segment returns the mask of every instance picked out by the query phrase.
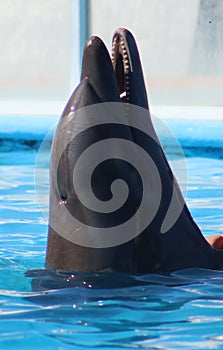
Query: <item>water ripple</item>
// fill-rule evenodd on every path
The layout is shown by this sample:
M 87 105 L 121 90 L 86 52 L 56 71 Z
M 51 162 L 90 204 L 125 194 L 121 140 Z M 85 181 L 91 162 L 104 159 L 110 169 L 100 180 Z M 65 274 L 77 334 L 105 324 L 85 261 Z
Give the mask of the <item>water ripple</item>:
M 0 348 L 5 350 L 52 349 L 177 349 L 223 349 L 222 329 L 223 325 L 223 271 L 216 271 L 201 269 L 188 269 L 175 272 L 169 275 L 148 274 L 142 275 L 128 275 L 113 273 L 105 274 L 74 274 L 69 272 L 45 270 L 44 266 L 47 232 L 47 222 L 41 211 L 35 194 L 34 177 L 34 153 L 28 151 L 22 156 L 23 165 L 16 165 L 19 152 L 14 152 L 15 162 L 10 161 L 6 153 L 2 154 L 0 170 L 1 175 L 0 184 L 1 211 L 0 220 Z M 189 158 L 188 163 L 188 191 L 187 200 L 192 213 L 205 235 L 222 232 L 223 212 L 223 180 L 222 175 L 223 161 L 216 159 L 204 159 Z M 37 170 L 40 175 L 38 186 L 40 199 L 47 216 L 48 194 L 47 166 Z

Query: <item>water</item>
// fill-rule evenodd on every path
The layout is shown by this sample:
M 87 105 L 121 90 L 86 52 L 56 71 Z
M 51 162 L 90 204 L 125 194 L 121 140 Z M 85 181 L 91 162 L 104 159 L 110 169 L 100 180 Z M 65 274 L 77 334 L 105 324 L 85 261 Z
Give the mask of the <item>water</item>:
M 145 275 L 127 275 L 115 273 L 87 274 L 73 274 L 60 271 L 54 273 L 43 269 L 44 265 L 47 231 L 48 187 L 48 154 L 43 152 L 42 156 L 38 163 L 38 171 L 35 173 L 35 164 L 40 138 L 25 143 L 16 137 L 3 137 L 0 152 L 0 207 L 0 316 L 0 350 L 14 349 L 18 350 L 35 349 L 152 349 L 223 349 L 223 272 L 200 269 L 191 269 L 178 271 L 168 276 L 151 274 Z M 220 124 L 209 138 L 218 142 L 218 149 L 204 137 L 199 144 L 195 136 L 191 138 L 191 147 L 182 140 L 188 152 L 186 160 L 188 173 L 187 180 L 187 201 L 195 219 L 206 236 L 222 232 L 223 214 L 223 165 L 221 144 L 217 141 Z M 168 150 L 174 169 L 179 169 L 179 160 L 174 148 Z M 183 125 L 177 129 L 175 121 L 169 123 L 181 139 L 180 131 Z M 42 203 L 43 207 L 40 211 L 38 200 Z M 197 130 L 196 122 L 192 126 Z M 203 125 L 204 130 L 208 125 Z M 206 152 L 211 149 L 211 153 Z

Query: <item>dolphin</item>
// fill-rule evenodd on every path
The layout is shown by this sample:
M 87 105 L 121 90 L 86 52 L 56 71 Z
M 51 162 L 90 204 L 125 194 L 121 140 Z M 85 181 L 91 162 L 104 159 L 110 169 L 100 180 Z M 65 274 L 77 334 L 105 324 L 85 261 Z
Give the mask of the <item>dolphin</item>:
M 180 269 L 194 267 L 217 269 L 223 265 L 223 251 L 212 247 L 204 237 L 191 215 L 182 195 L 180 188 L 172 172 L 156 133 L 152 122 L 139 54 L 135 40 L 131 32 L 123 28 L 119 28 L 115 33 L 113 38 L 111 59 L 104 44 L 100 38 L 94 36 L 89 39 L 84 48 L 82 64 L 81 82 L 72 94 L 60 118 L 54 138 L 51 153 L 50 176 L 49 221 L 48 238 L 46 256 L 46 267 L 50 268 L 80 272 L 90 272 L 112 270 L 130 273 L 169 272 Z M 105 103 L 119 104 L 121 119 L 125 120 L 125 127 L 120 127 L 116 130 L 119 139 L 123 139 L 141 147 L 151 158 L 157 170 L 161 188 L 160 203 L 150 223 L 138 234 L 127 241 L 117 245 L 109 246 L 90 246 L 76 243 L 69 238 L 79 230 L 82 226 L 73 227 L 72 217 L 78 218 L 78 221 L 95 228 L 106 228 L 121 224 L 123 220 L 128 219 L 140 206 L 143 189 L 137 169 L 133 169 L 130 164 L 121 162 L 117 155 L 117 150 L 110 150 L 115 153 L 111 163 L 105 161 L 103 165 L 103 172 L 97 171 L 91 182 L 95 194 L 105 203 L 110 199 L 110 193 L 107 189 L 115 179 L 122 179 L 127 182 L 131 190 L 128 199 L 131 205 L 124 205 L 121 211 L 117 211 L 115 215 L 100 215 L 80 203 L 80 199 L 75 193 L 73 184 L 74 180 L 73 176 L 74 166 L 80 155 L 89 145 L 99 140 L 109 139 L 113 137 L 114 125 L 110 123 L 109 128 L 101 126 L 89 128 L 68 141 L 69 136 L 75 129 L 82 130 L 82 119 L 77 116 L 76 111 L 88 111 L 90 120 L 90 107 Z M 146 117 L 145 133 L 140 129 L 131 126 L 131 106 L 136 106 Z M 145 216 L 150 215 L 153 208 L 149 195 L 146 204 L 146 213 L 139 214 L 139 222 Z M 80 179 L 85 178 L 86 172 L 83 168 L 79 174 Z M 150 164 L 143 163 L 143 167 L 150 172 Z M 156 196 L 156 186 L 151 186 L 151 192 Z M 111 122 L 108 117 L 107 123 Z

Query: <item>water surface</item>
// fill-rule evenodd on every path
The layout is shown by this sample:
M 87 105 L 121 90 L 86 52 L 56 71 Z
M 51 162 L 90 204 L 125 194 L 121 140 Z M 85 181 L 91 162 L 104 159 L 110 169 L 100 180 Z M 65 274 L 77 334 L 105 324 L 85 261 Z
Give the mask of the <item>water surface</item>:
M 9 148 L 5 142 L 0 151 L 0 242 L 0 348 L 21 350 L 30 349 L 154 349 L 223 349 L 223 272 L 200 269 L 187 269 L 164 276 L 153 274 L 135 276 L 115 273 L 109 274 L 75 274 L 59 271 L 55 273 L 44 269 L 47 229 L 48 193 L 48 153 L 38 163 L 38 171 L 35 170 L 36 154 L 39 144 L 22 144 L 19 140 L 17 146 Z M 223 214 L 223 162 L 219 148 L 215 151 L 208 142 L 204 141 L 198 155 L 191 148 L 186 159 L 187 167 L 187 179 L 183 178 L 181 185 L 185 192 L 188 204 L 195 219 L 205 236 L 222 232 Z M 174 169 L 178 168 L 179 160 L 173 152 L 170 156 Z M 206 152 L 212 148 L 211 158 Z M 39 208 L 39 200 L 43 206 Z

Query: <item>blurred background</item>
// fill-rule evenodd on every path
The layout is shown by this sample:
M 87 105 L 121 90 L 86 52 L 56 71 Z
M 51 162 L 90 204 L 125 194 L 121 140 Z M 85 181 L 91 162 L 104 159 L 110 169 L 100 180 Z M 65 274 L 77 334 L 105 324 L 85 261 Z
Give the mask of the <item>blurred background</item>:
M 151 106 L 194 106 L 221 107 L 223 103 L 223 0 L 189 0 L 185 1 L 169 0 L 101 0 L 0 0 L 0 114 L 32 112 L 37 114 L 41 112 L 58 113 L 79 81 L 82 49 L 87 38 L 93 34 L 100 35 L 110 50 L 113 33 L 117 27 L 126 27 L 131 30 L 137 41 L 142 61 Z

